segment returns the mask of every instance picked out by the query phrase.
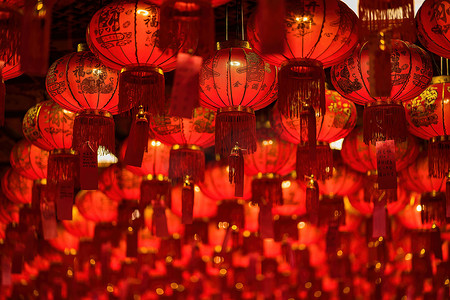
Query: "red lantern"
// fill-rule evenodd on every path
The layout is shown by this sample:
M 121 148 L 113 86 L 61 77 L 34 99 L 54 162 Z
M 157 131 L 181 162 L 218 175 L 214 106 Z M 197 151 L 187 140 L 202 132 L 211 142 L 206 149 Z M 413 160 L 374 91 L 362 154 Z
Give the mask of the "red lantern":
M 0 46 L 0 61 L 4 62 L 15 61 L 18 57 L 19 48 L 21 31 L 20 32 L 21 25 L 21 21 L 22 15 L 17 4 L 15 3 L 2 3 L 2 6 L 0 7 L 1 23 L 0 30 L 2 37 L 2 42 Z
M 66 253 L 74 253 L 78 250 L 79 242 L 79 238 L 77 238 L 61 227 L 58 227 L 58 236 L 57 238 L 48 240 L 49 244 L 54 248 L 59 251 Z
M 38 147 L 34 145 L 27 140 L 22 140 L 15 144 L 11 152 L 10 157 L 10 162 L 15 171 L 19 173 L 19 174 L 32 180 L 36 180 L 43 179 L 47 177 L 47 163 L 49 152 Z
M 417 33 L 420 43 L 428 50 L 442 57 L 450 58 L 450 42 L 449 38 L 450 36 L 446 29 L 448 26 L 448 20 L 445 16 L 450 6 L 450 5 L 447 1 L 426 0 L 423 3 L 417 13 L 416 17 L 418 33 Z
M 92 239 L 94 236 L 95 222 L 86 219 L 78 210 L 76 206 L 74 206 L 72 216 L 73 214 L 73 219 L 69 221 L 63 219 L 62 224 L 66 230 L 68 232 L 74 236 L 80 238 L 88 238 Z
M 311 161 L 310 148 L 305 144 L 308 140 L 308 134 L 314 130 L 309 128 L 302 122 L 300 118 L 289 118 L 280 113 L 278 109 L 274 108 L 271 115 L 272 126 L 281 139 L 292 143 L 299 144 L 297 152 L 297 175 L 301 178 L 305 176 L 313 175 L 317 178 L 324 179 L 332 175 L 333 165 L 333 159 L 332 152 L 328 144 L 345 137 L 351 132 L 356 124 L 357 116 L 356 106 L 350 101 L 343 98 L 336 92 L 327 89 L 325 94 L 326 98 L 326 114 L 316 118 L 315 129 L 317 142 L 315 155 L 316 159 Z
M 90 51 L 83 51 L 83 46 L 80 44 L 78 52 L 72 53 L 64 56 L 53 63 L 49 69 L 46 79 L 46 89 L 51 98 L 65 109 L 77 113 L 75 117 L 73 128 L 74 132 L 73 148 L 80 152 L 87 142 L 90 149 L 96 153 L 100 145 L 109 151 L 114 153 L 115 147 L 114 122 L 112 115 L 128 110 L 131 106 L 118 108 L 119 91 L 118 86 L 119 72 L 109 68 L 104 65 Z
M 281 66 L 279 84 L 279 108 L 282 113 L 290 117 L 298 117 L 306 105 L 317 109 L 320 115 L 325 113 L 325 77 L 323 68 L 329 67 L 339 62 L 347 56 L 357 44 L 358 38 L 358 18 L 347 5 L 340 1 L 315 1 L 309 0 L 307 1 L 287 1 L 285 22 L 286 34 L 284 41 L 284 51 L 281 53 L 262 55 L 263 43 L 260 36 L 259 22 L 254 17 L 249 20 L 247 28 L 247 33 L 250 41 L 256 52 L 270 63 Z
M 292 216 L 292 215 L 301 216 L 306 214 L 306 198 L 305 187 L 300 184 L 297 180 L 292 179 L 288 179 L 283 181 L 281 185 L 282 189 L 283 197 L 282 205 L 277 205 L 273 207 L 272 212 L 273 215 Z
M 23 71 L 21 70 L 20 59 L 18 58 L 14 58 L 16 59 L 11 59 L 7 61 L 6 62 L 1 69 L 1 74 L 3 78 L 4 82 L 10 79 L 15 78 L 23 74 Z
M 25 116 L 23 122 L 23 131 L 26 138 L 35 145 L 47 151 L 51 151 L 48 161 L 48 190 L 48 194 L 51 200 L 56 203 L 58 219 L 71 219 L 72 206 L 73 200 L 73 190 L 78 178 L 78 159 L 73 150 L 71 150 L 72 142 L 72 133 L 74 114 L 62 108 L 54 102 L 50 100 L 39 103 L 28 111 Z
M 197 219 L 204 218 L 211 218 L 215 216 L 217 212 L 217 205 L 214 200 L 208 197 L 202 192 L 198 186 L 195 186 L 194 189 L 195 196 L 195 200 L 193 208 L 193 217 Z M 182 218 L 183 211 L 182 198 L 182 190 L 181 186 L 177 186 L 172 189 L 171 193 L 172 203 L 171 209 L 174 214 Z
M 8 169 L 8 170 L 2 178 L 1 183 L 2 190 L 5 195 L 11 202 L 19 204 L 30 204 L 32 200 L 32 193 L 33 181 L 27 178 L 22 176 L 16 172 L 12 169 Z
M 362 214 L 369 216 L 373 214 L 374 208 L 374 203 L 365 201 L 364 190 L 362 189 L 351 194 L 348 194 L 349 200 L 352 206 Z M 397 201 L 386 204 L 388 215 L 395 215 L 401 211 L 409 202 L 409 193 L 403 188 L 399 187 L 397 190 Z
M 118 213 L 117 210 L 118 203 L 113 201 L 100 191 L 85 191 L 83 190 L 78 193 L 75 199 L 76 205 L 81 215 L 88 220 L 98 223 L 101 222 L 113 222 L 117 220 Z
M 168 71 L 174 69 L 176 62 L 176 51 L 170 51 L 159 48 L 159 39 L 158 35 L 160 28 L 159 24 L 160 12 L 158 7 L 145 1 L 134 0 L 130 2 L 116 2 L 105 6 L 95 13 L 89 24 L 87 32 L 87 39 L 89 47 L 94 54 L 100 53 L 99 57 L 105 65 L 112 67 L 122 66 L 119 82 L 120 93 L 119 98 L 119 110 L 130 105 L 137 107 L 143 104 L 144 110 L 153 113 L 161 113 L 165 110 L 164 81 L 163 70 Z M 179 49 L 180 45 L 170 45 L 172 49 Z
M 136 175 L 127 169 L 126 169 L 117 165 L 118 164 L 114 164 L 104 170 L 100 176 L 99 185 L 99 190 L 100 190 L 111 199 L 117 202 L 124 200 L 136 200 L 140 199 L 140 188 L 142 180 L 141 176 Z
M 429 55 L 419 47 L 404 41 L 392 40 L 392 53 L 390 57 L 391 67 L 390 71 L 392 86 L 389 97 L 372 97 L 368 88 L 371 81 L 377 80 L 368 76 L 370 67 L 369 44 L 368 42 L 356 48 L 352 55 L 343 62 L 333 67 L 331 73 L 332 82 L 334 86 L 342 96 L 359 104 L 366 105 L 364 112 L 364 143 L 388 140 L 404 141 L 407 137 L 404 109 L 400 103 L 418 96 L 430 83 L 432 76 L 432 64 Z

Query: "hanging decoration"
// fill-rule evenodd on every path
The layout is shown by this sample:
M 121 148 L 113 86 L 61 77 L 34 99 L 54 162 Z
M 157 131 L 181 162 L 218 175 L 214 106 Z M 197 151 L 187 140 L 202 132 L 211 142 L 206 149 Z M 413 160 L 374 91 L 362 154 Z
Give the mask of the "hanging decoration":
M 2 191 L 7 198 L 12 202 L 18 204 L 31 204 L 32 200 L 32 193 L 33 181 L 21 175 L 17 172 L 10 167 L 3 176 L 1 182 Z
M 78 184 L 78 157 L 75 151 L 71 149 L 72 143 L 72 133 L 74 114 L 66 110 L 51 100 L 47 100 L 39 103 L 28 111 L 24 117 L 22 127 L 25 138 L 35 145 L 50 152 L 48 160 L 47 181 L 47 191 L 48 201 L 53 202 L 56 206 L 58 219 L 62 220 L 71 219 L 73 201 L 74 197 L 74 189 Z
M 19 76 L 23 74 L 20 63 L 20 59 L 18 55 L 12 56 L 4 62 L 0 57 L 0 126 L 4 126 L 5 118 L 6 94 L 5 81 Z

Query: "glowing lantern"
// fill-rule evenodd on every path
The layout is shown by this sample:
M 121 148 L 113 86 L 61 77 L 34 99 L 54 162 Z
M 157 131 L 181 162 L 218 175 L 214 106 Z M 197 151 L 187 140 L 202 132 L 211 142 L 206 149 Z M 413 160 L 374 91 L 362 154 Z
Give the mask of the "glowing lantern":
M 348 194 L 349 201 L 353 208 L 355 208 L 359 212 L 367 216 L 373 214 L 374 208 L 374 204 L 371 202 L 367 202 L 364 196 L 364 191 L 362 189 L 352 194 Z M 409 202 L 409 193 L 403 188 L 399 187 L 397 190 L 397 201 L 388 203 L 386 204 L 388 215 L 395 215 L 401 211 Z
M 343 62 L 333 67 L 331 73 L 333 85 L 342 96 L 358 104 L 365 105 L 364 114 L 364 143 L 388 140 L 406 141 L 407 135 L 404 107 L 399 103 L 417 97 L 430 83 L 432 76 L 432 63 L 429 55 L 419 47 L 404 41 L 392 40 L 392 53 L 390 57 L 391 66 L 390 71 L 392 86 L 388 95 L 383 97 L 371 96 L 368 88 L 372 79 L 367 76 L 370 66 L 369 46 L 368 42 L 356 48 L 352 55 Z
M 283 197 L 282 205 L 275 205 L 272 210 L 272 215 L 278 215 L 287 216 L 292 215 L 301 216 L 306 214 L 306 208 L 305 187 L 299 184 L 300 183 L 296 180 L 292 178 L 281 182 Z
M 74 236 L 67 231 L 63 228 L 62 227 L 58 227 L 58 237 L 54 239 L 51 239 L 48 241 L 51 246 L 57 250 L 62 252 L 65 253 L 69 253 L 73 255 L 78 251 L 79 242 L 79 238 Z
M 12 169 L 8 169 L 2 178 L 1 183 L 2 188 L 3 192 L 8 199 L 12 202 L 18 204 L 30 204 L 32 201 L 32 193 L 33 181 L 27 178 L 22 176 L 16 172 Z
M 193 208 L 193 217 L 197 219 L 202 218 L 211 218 L 215 216 L 217 211 L 217 206 L 216 202 L 212 199 L 208 197 L 202 192 L 198 186 L 194 187 L 195 196 L 195 200 Z M 171 193 L 172 199 L 172 204 L 171 209 L 174 214 L 182 218 L 184 208 L 182 204 L 182 188 L 179 186 L 177 186 L 172 189 Z
M 106 195 L 113 200 L 119 202 L 123 200 L 136 200 L 140 199 L 140 188 L 142 180 L 141 176 L 136 175 L 127 169 L 123 167 L 114 164 L 105 169 L 100 176 L 99 185 L 99 189 Z
M 88 191 L 82 190 L 76 195 L 75 202 L 78 210 L 83 217 L 90 221 L 97 222 L 95 223 L 104 222 L 112 222 L 117 220 L 118 213 L 117 210 L 118 203 L 113 201 L 100 191 Z

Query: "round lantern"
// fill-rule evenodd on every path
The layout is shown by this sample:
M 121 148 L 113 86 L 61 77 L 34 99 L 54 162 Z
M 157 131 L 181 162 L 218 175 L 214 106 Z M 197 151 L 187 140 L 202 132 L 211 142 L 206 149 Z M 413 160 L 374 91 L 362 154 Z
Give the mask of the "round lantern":
M 95 222 L 88 220 L 79 212 L 77 207 L 74 205 L 72 216 L 73 214 L 73 219 L 69 221 L 63 219 L 62 224 L 66 230 L 68 232 L 74 236 L 80 238 L 88 238 L 92 239 L 94 236 Z
M 342 98 L 336 91 L 326 90 L 325 96 L 326 104 L 326 114 L 316 118 L 315 126 L 316 138 L 317 142 L 315 155 L 316 159 L 312 161 L 311 156 L 310 149 L 306 144 L 309 132 L 314 130 L 314 128 L 310 128 L 299 118 L 289 118 L 285 116 L 278 110 L 277 106 L 272 110 L 271 119 L 272 126 L 281 139 L 299 145 L 297 151 L 297 174 L 300 178 L 307 176 L 314 175 L 316 178 L 323 179 L 332 175 L 333 165 L 333 158 L 329 143 L 333 142 L 345 137 L 352 131 L 356 124 L 357 116 L 356 106 L 350 101 Z
M 217 110 L 217 118 L 215 130 L 216 152 L 228 158 L 235 146 L 250 153 L 256 151 L 256 125 L 254 111 L 265 107 L 275 100 L 277 76 L 277 68 L 266 63 L 250 48 L 248 42 L 227 42 L 219 44 L 217 52 L 212 56 L 204 61 L 200 74 L 200 102 L 202 106 Z
M 69 251 L 70 254 L 76 253 L 77 250 L 78 252 L 79 242 L 79 238 L 74 236 L 67 231 L 63 228 L 62 227 L 58 227 L 58 233 L 57 238 L 51 239 L 48 240 L 49 244 L 54 248 L 57 250 L 65 253 Z
M 47 164 L 49 152 L 34 145 L 27 140 L 22 140 L 15 144 L 11 152 L 10 157 L 10 162 L 15 171 L 21 175 L 28 178 L 28 179 L 35 180 L 43 179 L 47 177 Z
M 305 187 L 300 184 L 299 185 L 299 181 L 292 178 L 286 179 L 288 180 L 283 180 L 281 185 L 282 189 L 283 199 L 281 205 L 275 205 L 272 210 L 272 215 L 293 216 L 301 216 L 306 214 L 306 198 Z
M 87 30 L 87 39 L 89 47 L 94 54 L 100 53 L 99 57 L 106 66 L 115 67 L 119 66 L 122 68 L 119 80 L 120 93 L 119 98 L 119 110 L 123 107 L 129 107 L 130 103 L 134 107 L 143 106 L 145 111 L 153 113 L 161 113 L 165 110 L 164 83 L 163 70 L 168 71 L 174 69 L 176 62 L 176 51 L 171 51 L 159 48 L 159 27 L 160 11 L 157 6 L 146 1 L 135 0 L 127 2 L 115 2 L 105 6 L 95 13 L 91 20 Z M 179 49 L 180 45 L 172 45 L 171 48 Z
M 370 67 L 369 42 L 357 47 L 351 56 L 341 63 L 333 67 L 331 71 L 331 78 L 334 86 L 342 96 L 359 104 L 366 105 L 364 112 L 364 143 L 388 140 L 404 141 L 407 137 L 404 107 L 399 103 L 417 97 L 430 83 L 432 76 L 432 65 L 430 57 L 424 50 L 417 46 L 401 40 L 392 40 L 390 61 L 391 65 L 391 78 L 392 88 L 388 97 L 372 97 L 369 91 L 370 83 L 378 79 L 367 77 Z
M 97 223 L 100 222 L 112 222 L 116 221 L 118 216 L 117 209 L 118 204 L 112 200 L 100 191 L 88 191 L 82 190 L 76 195 L 75 199 L 75 203 L 81 215 L 86 219 Z
M 25 115 L 22 128 L 24 135 L 30 142 L 39 147 L 50 152 L 47 171 L 48 196 L 56 203 L 58 210 L 58 218 L 66 219 L 71 217 L 73 198 L 71 195 L 74 187 L 78 180 L 78 157 L 75 151 L 71 150 L 72 142 L 72 133 L 74 114 L 64 109 L 55 102 L 49 100 L 41 102 L 29 109 Z
M 1 68 L 0 66 L 1 71 L 1 75 L 4 81 L 6 81 L 10 79 L 15 78 L 23 74 L 23 73 L 22 69 L 21 71 L 20 58 L 15 57 L 17 58 L 7 60 Z
M 18 8 L 16 3 L 2 3 L 0 10 L 0 17 L 1 23 L 0 30 L 2 33 L 2 42 L 0 45 L 0 61 L 6 62 L 11 61 L 11 58 L 16 59 L 19 51 L 19 46 L 21 38 L 21 23 L 22 15 Z
M 279 84 L 279 108 L 282 113 L 290 117 L 297 117 L 306 106 L 316 108 L 319 115 L 325 114 L 325 100 L 324 96 L 325 80 L 324 68 L 329 67 L 339 62 L 351 53 L 358 41 L 358 18 L 348 6 L 342 2 L 334 0 L 330 1 L 323 0 L 319 1 L 309 0 L 305 1 L 287 1 L 285 22 L 286 34 L 283 45 L 284 51 L 276 54 L 264 54 L 262 50 L 264 41 L 261 40 L 260 31 L 260 24 L 255 16 L 251 17 L 247 26 L 247 33 L 254 50 L 270 63 L 281 66 Z
M 406 117 L 409 124 L 409 129 L 411 133 L 421 138 L 429 140 L 428 146 L 429 164 L 429 175 L 435 177 L 442 178 L 448 175 L 450 170 L 450 141 L 449 137 L 450 133 L 446 130 L 450 124 L 450 118 L 448 118 L 447 113 L 450 113 L 450 106 L 449 102 L 450 92 L 447 90 L 450 86 L 450 76 L 439 76 L 433 78 L 432 83 L 424 92 L 417 97 L 406 102 L 405 101 Z
M 446 1 L 426 0 L 423 3 L 417 13 L 416 17 L 418 33 L 417 31 L 419 42 L 428 50 L 442 57 L 450 58 L 450 35 L 447 30 L 449 22 L 445 15 L 450 6 L 450 3 Z
M 418 159 L 401 173 L 402 182 L 408 189 L 421 194 L 420 200 L 421 206 L 421 218 L 423 224 L 431 222 L 437 222 L 439 225 L 445 223 L 446 219 L 446 197 L 445 193 L 446 189 L 445 178 L 433 178 L 428 175 L 428 161 L 423 153 Z
M 373 214 L 374 208 L 374 203 L 366 201 L 363 188 L 360 190 L 348 195 L 349 200 L 352 207 L 362 214 L 369 216 Z M 397 201 L 386 204 L 388 215 L 395 215 L 401 211 L 409 202 L 410 198 L 408 197 L 410 193 L 401 187 L 397 187 Z
M 103 170 L 100 176 L 99 183 L 99 189 L 106 195 L 113 200 L 117 202 L 124 200 L 136 200 L 140 199 L 140 188 L 142 180 L 142 177 L 137 175 L 133 173 L 127 169 L 115 164 L 114 164 Z
M 32 201 L 32 195 L 33 181 L 27 178 L 22 176 L 11 168 L 7 170 L 7 171 L 2 178 L 1 183 L 2 190 L 5 195 L 11 202 L 19 204 L 30 204 Z
M 195 196 L 195 200 L 193 208 L 193 217 L 197 219 L 202 218 L 211 218 L 215 216 L 217 212 L 217 205 L 214 200 L 208 197 L 202 192 L 198 186 L 195 186 L 194 189 Z M 171 193 L 172 199 L 172 203 L 171 210 L 176 216 L 182 217 L 183 213 L 182 211 L 186 208 L 182 204 L 182 188 L 178 185 L 172 189 Z
M 73 128 L 74 133 L 73 146 L 75 150 L 80 151 L 87 142 L 96 154 L 100 145 L 114 153 L 115 147 L 114 121 L 112 115 L 128 110 L 131 106 L 118 108 L 119 91 L 118 86 L 119 72 L 107 67 L 90 51 L 83 51 L 83 46 L 80 44 L 78 52 L 69 54 L 55 61 L 49 69 L 46 79 L 46 89 L 51 98 L 65 109 L 77 113 L 75 117 Z

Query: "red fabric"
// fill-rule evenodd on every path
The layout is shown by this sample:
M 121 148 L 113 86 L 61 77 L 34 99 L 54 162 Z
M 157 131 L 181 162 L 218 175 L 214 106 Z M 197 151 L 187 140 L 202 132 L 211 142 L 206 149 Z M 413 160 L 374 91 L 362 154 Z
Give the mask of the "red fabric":
M 194 199 L 193 218 L 211 218 L 215 216 L 217 212 L 217 206 L 214 200 L 208 197 L 200 190 L 198 186 L 194 186 Z M 171 190 L 172 199 L 171 211 L 180 218 L 182 215 L 182 185 L 178 185 Z
M 364 174 L 368 171 L 372 171 L 377 169 L 376 156 L 376 148 L 373 144 L 366 145 L 363 140 L 363 131 L 360 127 L 353 130 L 344 140 L 341 155 L 345 163 L 353 169 Z M 396 168 L 398 172 L 405 168 L 416 159 L 419 152 L 419 145 L 416 139 L 411 135 L 409 135 L 405 143 L 397 143 L 395 151 L 396 159 Z
M 15 78 L 23 74 L 23 71 L 21 70 L 20 59 L 18 58 L 14 58 L 16 59 L 11 59 L 5 63 L 2 69 L 2 74 L 4 82 L 5 81 L 9 79 Z
M 333 171 L 333 177 L 324 181 L 320 180 L 318 182 L 319 186 L 319 190 L 322 195 L 334 195 L 345 196 L 350 195 L 355 193 L 362 188 L 363 180 L 362 176 L 345 165 L 342 164 L 335 167 Z
M 409 100 L 417 96 L 427 87 L 431 80 L 433 72 L 431 58 L 424 50 L 417 46 L 401 40 L 392 40 L 391 59 L 391 75 L 392 89 L 389 99 L 397 102 Z M 370 85 L 368 73 L 369 67 L 370 52 L 368 48 L 368 41 L 366 43 L 357 47 L 351 56 L 339 64 L 332 67 L 331 72 L 331 78 L 333 85 L 342 96 L 361 105 L 386 99 L 375 98 L 370 96 L 369 89 Z
M 47 151 L 58 149 L 70 149 L 72 146 L 72 131 L 75 114 L 64 109 L 56 103 L 51 100 L 41 102 L 29 109 L 24 118 L 22 126 L 25 138 L 35 145 Z
M 340 139 L 348 135 L 356 125 L 357 115 L 356 107 L 354 103 L 344 98 L 334 91 L 328 90 L 326 92 L 326 106 L 327 110 L 325 115 L 316 118 L 317 141 L 329 143 Z M 298 145 L 301 141 L 305 142 L 308 140 L 307 135 L 307 128 L 303 128 L 302 136 L 300 136 L 300 118 L 288 118 L 282 114 L 280 112 L 275 105 L 271 115 L 271 125 L 275 132 L 284 140 Z
M 251 108 L 257 110 L 265 107 L 275 100 L 277 88 L 277 69 L 273 66 L 266 63 L 252 50 L 245 48 L 233 47 L 219 50 L 211 57 L 204 61 L 200 74 L 200 105 L 213 109 L 239 105 Z
M 34 145 L 27 140 L 21 140 L 15 144 L 11 151 L 10 158 L 10 162 L 13 169 L 21 175 L 29 179 L 34 180 L 42 179 L 47 177 L 47 167 L 49 152 L 38 147 Z
M 66 109 L 75 112 L 86 109 L 96 109 L 110 112 L 112 114 L 116 114 L 120 113 L 118 105 L 119 97 L 119 91 L 118 87 L 119 73 L 118 71 L 107 67 L 101 63 L 99 59 L 90 51 L 82 51 L 66 55 L 54 62 L 49 69 L 46 78 L 46 89 L 51 98 Z M 130 107 L 123 110 L 128 110 Z
M 286 36 L 284 44 L 284 52 L 272 55 L 265 55 L 261 54 L 264 59 L 270 63 L 278 65 L 289 59 L 302 58 L 307 58 L 319 60 L 323 64 L 325 68 L 337 63 L 349 55 L 358 42 L 359 26 L 359 21 L 356 15 L 347 5 L 340 1 L 334 0 L 322 0 L 318 1 L 314 0 L 308 0 L 306 1 L 286 1 Z M 258 22 L 255 22 L 254 16 L 249 19 L 247 26 L 247 34 L 252 47 L 258 54 L 262 53 L 262 46 L 259 34 Z M 305 23 L 302 18 L 308 18 Z
M 165 71 L 170 71 L 174 69 L 176 64 L 176 52 L 171 54 L 165 49 L 158 49 L 159 9 L 157 6 L 144 1 L 133 0 L 129 2 L 115 2 L 105 6 L 95 13 L 90 22 L 87 32 L 87 38 L 88 44 L 92 52 L 97 55 L 102 62 L 107 66 L 118 69 L 127 66 L 136 65 L 159 66 Z
M 88 220 L 96 222 L 112 222 L 117 220 L 118 213 L 117 210 L 118 203 L 113 201 L 100 191 L 80 191 L 75 198 L 75 202 L 78 209 L 82 216 Z
M 403 185 L 409 190 L 414 191 L 418 193 L 423 193 L 435 191 L 441 192 L 445 192 L 446 186 L 446 178 L 434 178 L 429 176 L 429 172 L 428 161 L 426 154 L 422 153 L 415 161 L 414 163 L 400 173 L 401 180 Z
M 10 168 L 6 172 L 2 178 L 1 183 L 2 190 L 5 195 L 11 202 L 19 204 L 30 204 L 32 200 L 32 195 L 33 181 L 27 178 L 22 176 Z
M 432 84 L 421 94 L 415 98 L 404 103 L 406 114 L 406 118 L 410 126 L 408 128 L 411 133 L 421 138 L 426 139 L 439 136 L 450 135 L 449 127 L 450 129 L 450 118 L 445 117 L 450 113 L 450 104 L 448 100 L 450 97 L 450 91 L 448 91 L 450 83 L 441 81 L 446 81 L 450 82 L 450 78 L 447 76 L 439 76 L 433 78 Z
M 443 29 L 448 27 L 448 20 L 445 16 L 450 7 L 450 3 L 446 1 L 439 1 L 427 0 L 429 1 L 424 1 L 417 13 L 416 17 L 418 33 L 417 33 L 420 43 L 428 50 L 442 57 L 450 58 L 450 34 L 448 31 Z
M 140 186 L 142 181 L 142 177 L 137 175 L 133 173 L 127 169 L 116 164 L 114 164 L 103 170 L 100 176 L 99 181 L 99 190 L 100 190 L 111 199 L 117 202 L 121 202 L 123 200 L 136 200 L 140 199 Z
M 167 177 L 169 172 L 169 165 L 170 147 L 154 139 L 148 139 L 148 151 L 144 153 L 144 155 L 141 167 L 136 167 L 127 165 L 126 168 L 130 171 L 139 176 L 154 175 L 162 175 Z M 121 148 L 119 155 L 119 159 L 123 161 L 125 155 L 127 144 L 127 140 L 125 140 Z
M 150 121 L 150 127 L 156 138 L 160 141 L 169 145 L 173 145 L 177 144 L 182 145 L 194 145 L 205 148 L 214 145 L 215 112 L 209 109 L 201 107 L 197 107 L 193 112 L 192 119 L 166 116 L 154 116 Z

